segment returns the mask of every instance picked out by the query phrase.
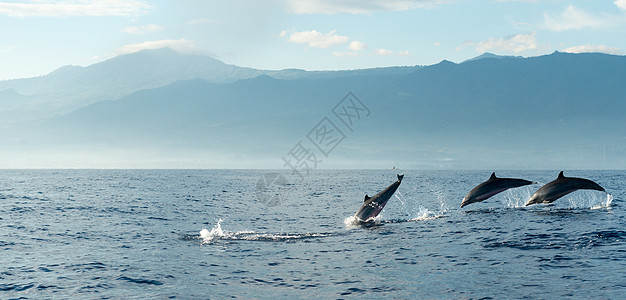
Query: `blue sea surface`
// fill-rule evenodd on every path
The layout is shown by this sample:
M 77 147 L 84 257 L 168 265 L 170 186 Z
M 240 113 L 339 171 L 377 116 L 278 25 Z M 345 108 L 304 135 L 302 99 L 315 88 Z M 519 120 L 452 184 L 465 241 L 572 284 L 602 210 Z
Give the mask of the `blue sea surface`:
M 437 171 L 403 170 L 404 180 L 373 226 L 365 227 L 354 225 L 351 218 L 361 205 L 365 194 L 373 195 L 395 181 L 398 170 L 315 170 L 302 179 L 283 171 L 261 170 L 0 170 L 0 299 L 35 299 L 102 298 L 125 299 L 317 298 L 330 299 L 355 298 L 384 299 L 623 299 L 626 294 L 626 171 L 565 171 L 566 176 L 589 178 L 603 186 L 610 195 L 596 191 L 576 191 L 548 205 L 523 206 L 531 194 L 542 185 L 556 178 L 558 171 L 498 171 L 497 176 L 529 179 L 540 183 L 506 191 L 483 202 L 459 208 L 462 198 L 470 189 L 489 178 L 491 171 Z M 262 181 L 274 172 L 283 173 L 288 183 Z M 277 201 L 270 201 L 258 195 L 280 195 Z

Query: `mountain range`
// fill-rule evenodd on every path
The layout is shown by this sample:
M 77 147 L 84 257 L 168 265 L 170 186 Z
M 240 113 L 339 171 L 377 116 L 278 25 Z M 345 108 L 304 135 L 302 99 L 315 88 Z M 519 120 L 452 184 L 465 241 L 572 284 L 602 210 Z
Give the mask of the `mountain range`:
M 229 65 L 207 56 L 179 54 L 169 48 L 128 54 L 86 67 L 67 66 L 41 77 L 0 82 L 0 113 L 3 117 L 0 132 L 3 138 L 0 164 L 10 167 L 23 165 L 37 167 L 164 167 L 283 168 L 284 160 L 298 144 L 317 155 L 319 168 L 382 168 L 396 166 L 407 168 L 533 169 L 626 168 L 626 139 L 624 115 L 626 107 L 626 57 L 606 54 L 573 54 L 556 52 L 549 55 L 526 58 L 485 54 L 459 64 L 447 61 L 429 66 L 394 67 L 345 71 L 260 70 Z M 327 156 L 308 138 L 327 119 L 344 137 Z M 335 112 L 346 95 L 358 99 L 369 112 L 351 120 L 355 123 L 347 126 Z

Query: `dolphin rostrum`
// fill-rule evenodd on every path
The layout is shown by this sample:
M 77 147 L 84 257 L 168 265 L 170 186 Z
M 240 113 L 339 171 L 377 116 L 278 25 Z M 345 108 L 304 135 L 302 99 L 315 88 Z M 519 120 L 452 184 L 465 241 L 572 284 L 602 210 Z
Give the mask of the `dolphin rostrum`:
M 393 195 L 398 188 L 402 180 L 404 175 L 397 174 L 398 180 L 382 191 L 371 197 L 366 194 L 364 198 L 364 203 L 356 213 L 354 216 L 358 221 L 363 222 L 371 222 L 382 210 L 386 204 Z
M 482 183 L 471 190 L 463 199 L 461 204 L 461 208 L 467 205 L 474 203 L 483 201 L 495 195 L 508 189 L 536 183 L 528 180 L 511 178 L 497 178 L 494 171 L 488 180 Z
M 588 189 L 606 192 L 605 189 L 600 186 L 596 183 L 590 180 L 581 178 L 567 177 L 563 176 L 563 171 L 561 171 L 556 179 L 539 188 L 530 198 L 526 204 L 527 206 L 540 203 L 548 204 L 553 202 L 563 196 L 580 189 Z

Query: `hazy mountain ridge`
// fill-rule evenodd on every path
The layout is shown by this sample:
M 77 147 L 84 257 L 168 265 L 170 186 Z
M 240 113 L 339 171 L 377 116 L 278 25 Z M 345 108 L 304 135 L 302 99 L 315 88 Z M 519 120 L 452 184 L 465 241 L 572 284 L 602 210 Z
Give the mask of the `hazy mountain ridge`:
M 200 79 L 214 83 L 228 83 L 264 75 L 282 79 L 321 78 L 334 78 L 352 76 L 365 76 L 371 74 L 404 74 L 414 71 L 420 67 L 394 67 L 338 71 L 307 71 L 294 69 L 280 70 L 262 70 L 226 64 L 212 57 L 201 55 L 181 54 L 169 48 L 153 49 L 118 56 L 86 67 L 74 66 L 65 66 L 57 69 L 46 75 L 38 77 L 0 81 L 0 91 L 11 90 L 34 99 L 21 107 L 18 102 L 0 111 L 0 117 L 8 124 L 0 124 L 0 127 L 19 122 L 37 122 L 59 114 L 66 114 L 84 106 L 102 101 L 118 99 L 137 91 L 161 87 L 182 80 Z M 36 101 L 36 107 L 31 106 Z
M 249 160 L 276 161 L 275 167 L 281 167 L 281 159 L 299 140 L 308 143 L 306 135 L 324 117 L 330 118 L 348 137 L 326 160 L 327 164 L 373 167 L 402 164 L 410 167 L 443 168 L 626 168 L 626 122 L 623 116 L 626 110 L 626 57 L 600 54 L 570 54 L 557 52 L 550 55 L 528 58 L 486 56 L 458 64 L 446 61 L 428 67 L 407 67 L 356 71 L 317 73 L 295 76 L 298 70 L 285 70 L 288 79 L 278 79 L 270 73 L 232 82 L 212 83 L 203 78 L 193 78 L 150 89 L 140 90 L 116 100 L 102 101 L 45 122 L 43 126 L 33 126 L 28 144 L 42 143 L 51 147 L 78 148 L 93 145 L 123 149 L 159 149 L 158 159 L 209 160 L 220 155 L 221 160 L 245 158 Z M 332 113 L 333 107 L 351 90 L 371 109 L 372 115 L 358 122 L 353 131 L 344 127 Z
M 182 55 L 168 48 L 154 50 L 149 50 L 118 56 L 103 62 L 84 67 L 68 66 L 60 68 L 47 75 L 33 78 L 12 80 L 0 82 L 0 90 L 7 89 L 13 89 L 22 95 L 46 95 L 52 101 L 58 101 L 61 96 L 64 102 L 84 105 L 103 100 L 116 99 L 138 90 L 163 86 L 179 80 L 194 79 L 199 78 L 214 82 L 227 82 L 261 75 L 263 71 L 229 65 L 207 56 L 193 55 Z
M 360 75 L 367 75 L 371 73 L 389 74 L 396 73 L 408 73 L 419 67 L 395 67 L 339 71 L 307 71 L 294 69 L 280 70 L 262 70 L 226 64 L 209 56 L 185 54 L 180 54 L 169 48 L 163 48 L 154 50 L 145 50 L 129 54 L 121 55 L 108 60 L 85 67 L 73 66 L 65 66 L 53 71 L 47 75 L 31 78 L 0 81 L 0 91 L 12 89 L 23 95 L 46 95 L 56 101 L 57 96 L 70 97 L 64 101 L 77 101 L 83 104 L 89 104 L 97 101 L 118 99 L 135 91 L 163 86 L 180 80 L 199 79 L 215 83 L 226 83 L 266 75 L 282 79 L 322 77 L 336 77 Z

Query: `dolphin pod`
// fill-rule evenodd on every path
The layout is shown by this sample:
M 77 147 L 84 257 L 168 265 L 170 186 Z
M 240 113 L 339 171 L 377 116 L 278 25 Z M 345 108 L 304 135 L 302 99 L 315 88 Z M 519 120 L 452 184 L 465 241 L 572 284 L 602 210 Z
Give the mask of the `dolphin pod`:
M 565 177 L 562 170 L 556 179 L 539 188 L 529 199 L 525 206 L 542 203 L 547 205 L 568 194 L 581 189 L 598 190 L 606 193 L 605 189 L 593 181 L 583 178 Z M 529 180 L 512 178 L 497 178 L 494 171 L 488 180 L 473 188 L 462 200 L 461 207 L 474 203 L 481 202 L 497 194 L 509 189 L 537 183 Z M 396 191 L 401 183 L 404 175 L 397 174 L 398 180 L 383 190 L 372 197 L 365 195 L 363 204 L 355 214 L 354 216 L 359 223 L 370 223 L 382 210 L 386 204 Z
M 494 171 L 488 180 L 480 184 L 471 190 L 463 199 L 461 204 L 461 208 L 467 205 L 474 203 L 483 201 L 499 193 L 509 189 L 519 187 L 536 183 L 528 180 L 511 178 L 497 178 Z
M 541 203 L 548 204 L 568 194 L 577 190 L 584 189 L 596 190 L 606 192 L 604 188 L 592 181 L 587 179 L 571 177 L 565 177 L 562 170 L 556 179 L 539 188 L 529 199 L 525 206 Z M 489 179 L 473 189 L 462 199 L 461 208 L 469 204 L 483 201 L 507 189 L 537 183 L 521 179 L 505 178 L 497 178 L 494 171 Z
M 562 170 L 556 179 L 546 184 L 537 190 L 530 198 L 526 204 L 527 206 L 540 203 L 548 204 L 570 193 L 580 189 L 588 189 L 606 192 L 604 188 L 592 181 L 587 179 L 571 177 L 565 177 Z
M 359 222 L 363 223 L 367 223 L 372 221 L 382 210 L 386 204 L 393 195 L 398 188 L 402 180 L 404 175 L 397 174 L 398 180 L 383 190 L 372 197 L 370 197 L 366 194 L 364 198 L 364 202 L 360 208 L 355 214 L 354 216 Z

